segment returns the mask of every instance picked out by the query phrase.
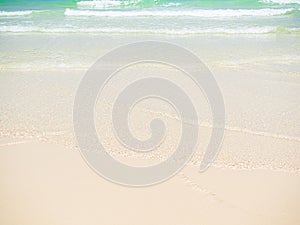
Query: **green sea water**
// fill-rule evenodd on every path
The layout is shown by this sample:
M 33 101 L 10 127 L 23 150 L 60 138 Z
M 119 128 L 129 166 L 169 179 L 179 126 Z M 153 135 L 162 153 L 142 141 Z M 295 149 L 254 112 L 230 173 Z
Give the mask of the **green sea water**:
M 105 5 L 118 5 L 113 3 L 114 2 L 120 3 L 120 8 L 132 7 L 141 8 L 147 8 L 152 7 L 163 6 L 169 4 L 173 4 L 182 7 L 194 7 L 217 8 L 256 8 L 268 6 L 296 5 L 300 2 L 296 0 L 292 1 L 292 0 L 263 1 L 255 0 L 197 0 L 133 0 L 94 0 L 94 2 L 101 2 Z M 81 1 L 73 0 L 15 0 L 1 0 L 0 3 L 1 8 L 5 8 L 9 9 L 18 8 L 20 9 L 25 8 L 55 8 L 76 7 L 76 3 Z M 87 0 L 86 2 L 92 2 Z
M 109 0 L 33 0 L 29 1 L 23 0 L 0 0 L 0 32 L 5 32 L 18 33 L 23 32 L 78 33 L 148 33 L 176 35 L 191 35 L 211 33 L 234 34 L 255 34 L 278 33 L 299 33 L 300 25 L 300 0 L 229 0 L 225 1 L 217 0 Z

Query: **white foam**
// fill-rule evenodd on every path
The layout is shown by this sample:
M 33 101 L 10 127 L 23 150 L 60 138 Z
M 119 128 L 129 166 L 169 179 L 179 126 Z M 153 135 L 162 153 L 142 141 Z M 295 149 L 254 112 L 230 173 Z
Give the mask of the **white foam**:
M 283 4 L 281 5 L 288 4 L 300 4 L 300 0 L 260 0 L 261 2 L 268 3 Z
M 98 8 L 100 9 L 113 6 L 119 6 L 122 4 L 118 1 L 80 1 L 76 3 L 79 8 L 92 8 L 96 9 Z
M 217 17 L 230 17 L 253 16 L 266 16 L 283 15 L 288 12 L 296 10 L 292 8 L 284 9 L 274 9 L 266 8 L 264 9 L 240 9 L 232 10 L 234 9 L 216 10 L 157 10 L 141 10 L 119 11 L 105 11 L 85 10 L 81 10 L 65 9 L 65 16 L 85 16 L 108 17 L 150 17 L 152 16 L 169 17 L 187 16 L 194 17 L 212 18 Z
M 200 34 L 213 34 L 211 33 L 220 34 L 261 34 L 268 33 L 276 31 L 277 27 L 251 27 L 247 28 L 238 28 L 234 29 L 224 28 L 219 28 L 201 29 L 197 29 L 193 30 L 185 29 L 176 30 L 168 29 L 164 29 L 149 31 L 149 32 L 165 34 L 185 35 Z
M 102 1 L 96 0 L 92 0 L 94 1 L 81 1 L 77 2 L 77 5 L 79 9 L 99 9 L 116 8 L 121 6 L 125 6 L 136 5 L 140 2 L 141 2 L 140 0 L 132 1 L 125 1 L 107 0 L 100 0 Z M 163 5 L 165 7 L 177 7 L 181 5 L 181 3 L 174 2 L 170 2 Z
M 133 1 L 124 1 L 106 0 L 97 1 L 93 0 L 95 1 L 81 1 L 77 2 L 77 4 L 78 8 L 91 9 L 97 9 L 114 8 L 119 7 L 123 5 L 124 6 L 126 6 L 140 2 L 139 0 Z
M 21 16 L 28 15 L 32 14 L 33 11 L 0 11 L 0 16 L 4 17 L 7 16 Z
M 181 3 L 175 2 L 177 3 L 173 2 L 169 2 L 171 3 L 167 3 L 162 6 L 167 7 L 177 7 L 183 5 Z
M 130 34 L 134 33 L 141 34 L 159 34 L 176 35 L 211 34 L 261 34 L 274 33 L 279 29 L 276 27 L 250 27 L 230 29 L 228 28 L 221 28 L 199 29 L 136 29 L 114 28 L 47 28 L 33 27 L 27 26 L 29 27 L 17 26 L 0 26 L 0 32 L 11 32 L 15 33 L 30 32 L 53 33 L 110 33 L 121 34 L 126 33 Z M 287 32 L 293 32 L 298 31 L 294 28 L 290 28 L 292 29 L 287 29 Z

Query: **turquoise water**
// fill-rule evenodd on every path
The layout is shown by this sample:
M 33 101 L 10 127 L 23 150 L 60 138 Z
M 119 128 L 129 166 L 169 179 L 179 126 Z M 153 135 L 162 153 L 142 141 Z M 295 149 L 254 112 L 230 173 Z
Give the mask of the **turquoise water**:
M 63 0 L 0 0 L 0 32 L 23 33 L 25 32 L 42 33 L 148 33 L 178 35 L 204 34 L 209 33 L 232 34 L 255 34 L 278 33 L 299 33 L 300 29 L 300 0 L 229 0 L 225 1 L 217 0 L 206 0 L 202 1 L 196 0 L 126 0 Z

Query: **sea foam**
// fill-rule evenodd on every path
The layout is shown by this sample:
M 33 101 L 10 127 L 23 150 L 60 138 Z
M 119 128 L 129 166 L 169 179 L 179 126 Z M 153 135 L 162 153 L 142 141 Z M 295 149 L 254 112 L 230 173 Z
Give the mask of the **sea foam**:
M 153 16 L 166 17 L 176 17 L 180 16 L 201 17 L 205 18 L 224 17 L 231 17 L 254 16 L 268 16 L 283 15 L 296 9 L 291 8 L 283 9 L 273 9 L 269 8 L 261 9 L 228 9 L 220 10 L 222 9 L 214 10 L 200 10 L 196 9 L 186 10 L 142 10 L 118 11 L 106 11 L 84 10 L 75 10 L 66 8 L 65 13 L 66 16 L 85 16 L 108 17 L 149 17 Z
M 20 16 L 29 15 L 33 13 L 33 11 L 25 10 L 27 11 L 0 11 L 0 17 L 13 16 Z
M 300 0 L 260 0 L 260 2 L 267 3 L 273 3 L 282 5 L 287 4 L 300 4 Z
M 185 29 L 187 28 L 179 29 L 149 29 L 115 28 L 107 28 L 109 27 L 98 28 L 45 28 L 34 26 L 30 26 L 26 27 L 22 26 L 0 26 L 0 32 L 26 33 L 28 32 L 41 33 L 93 33 L 124 34 L 155 34 L 178 35 L 217 34 L 257 34 L 280 33 L 284 32 L 289 33 L 298 33 L 300 29 L 294 28 L 280 28 L 271 26 L 257 27 L 251 27 L 227 28 L 215 27 L 217 28 L 197 29 Z

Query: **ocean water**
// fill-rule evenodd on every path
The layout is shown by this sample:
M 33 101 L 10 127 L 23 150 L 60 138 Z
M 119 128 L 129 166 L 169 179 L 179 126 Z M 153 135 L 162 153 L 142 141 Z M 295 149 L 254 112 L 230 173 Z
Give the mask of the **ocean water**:
M 149 34 L 186 35 L 211 34 L 209 33 L 224 34 L 257 34 L 280 33 L 293 33 L 298 34 L 300 31 L 300 0 L 229 0 L 225 1 L 217 0 L 125 0 L 15 0 L 0 0 L 0 32 L 21 33 L 120 33 Z

